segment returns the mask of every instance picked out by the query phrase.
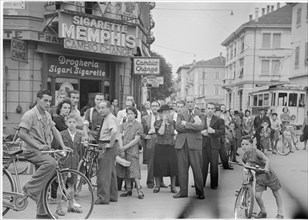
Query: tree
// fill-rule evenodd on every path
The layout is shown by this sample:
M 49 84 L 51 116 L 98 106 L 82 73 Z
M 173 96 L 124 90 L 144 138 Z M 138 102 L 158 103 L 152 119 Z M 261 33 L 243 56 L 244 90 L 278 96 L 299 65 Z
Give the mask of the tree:
M 159 86 L 158 88 L 151 88 L 151 101 L 156 100 L 163 100 L 168 97 L 174 92 L 173 89 L 172 69 L 172 65 L 166 61 L 166 59 L 161 55 L 156 52 L 152 51 L 150 53 L 152 57 L 156 57 L 160 58 L 160 75 L 158 76 L 163 76 L 164 78 L 164 84 Z

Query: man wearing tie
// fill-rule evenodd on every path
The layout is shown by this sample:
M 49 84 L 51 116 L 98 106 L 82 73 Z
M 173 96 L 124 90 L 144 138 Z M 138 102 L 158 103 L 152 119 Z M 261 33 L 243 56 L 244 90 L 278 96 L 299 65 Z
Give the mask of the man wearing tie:
M 172 197 L 177 198 L 182 198 L 188 196 L 188 174 L 189 166 L 191 166 L 193 171 L 194 176 L 195 188 L 198 199 L 204 199 L 203 181 L 202 172 L 202 138 L 201 131 L 204 127 L 204 118 L 200 111 L 195 110 L 195 98 L 189 95 L 186 99 L 186 108 L 183 108 L 178 114 L 176 125 L 176 129 L 178 133 L 176 140 L 175 146 L 177 154 L 178 161 L 179 179 L 180 191 Z
M 207 114 L 205 118 L 205 124 L 204 129 L 200 132 L 203 136 L 202 146 L 203 168 L 202 167 L 203 177 L 204 186 L 205 188 L 208 171 L 208 167 L 210 163 L 211 188 L 216 190 L 218 186 L 218 157 L 220 148 L 222 143 L 221 139 L 223 138 L 225 132 L 224 121 L 214 115 L 215 108 L 215 104 L 210 101 L 207 105 Z

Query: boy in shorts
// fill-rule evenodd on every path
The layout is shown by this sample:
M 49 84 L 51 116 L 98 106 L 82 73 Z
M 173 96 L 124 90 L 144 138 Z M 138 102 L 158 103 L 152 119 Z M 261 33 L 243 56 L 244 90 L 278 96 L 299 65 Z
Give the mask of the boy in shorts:
M 282 210 L 282 200 L 279 191 L 281 187 L 280 183 L 276 175 L 269 165 L 270 161 L 268 157 L 266 157 L 264 153 L 257 149 L 253 144 L 253 140 L 248 138 L 243 138 L 241 144 L 244 154 L 242 158 L 243 163 L 252 166 L 258 165 L 261 168 L 265 170 L 265 172 L 256 172 L 256 178 L 255 197 L 258 204 L 261 210 L 255 218 L 266 218 L 267 215 L 265 206 L 262 197 L 263 192 L 269 187 L 272 191 L 274 197 L 275 197 L 278 210 L 276 218 L 284 218 Z

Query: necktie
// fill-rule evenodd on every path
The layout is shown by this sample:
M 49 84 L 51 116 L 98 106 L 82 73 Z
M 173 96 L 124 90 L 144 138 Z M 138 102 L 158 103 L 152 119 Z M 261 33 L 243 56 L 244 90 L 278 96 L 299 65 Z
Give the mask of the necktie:
M 127 119 L 126 115 L 125 117 L 124 115 L 123 122 L 124 123 L 125 123 Z

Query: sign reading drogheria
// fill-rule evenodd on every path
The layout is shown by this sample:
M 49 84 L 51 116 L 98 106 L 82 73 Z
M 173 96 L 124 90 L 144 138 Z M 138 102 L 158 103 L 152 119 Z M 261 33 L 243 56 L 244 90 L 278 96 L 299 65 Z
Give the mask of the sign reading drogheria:
M 123 24 L 119 23 L 112 22 L 100 19 L 91 18 L 83 16 L 76 15 L 72 16 L 65 13 L 60 13 L 59 20 L 59 37 L 64 39 L 64 48 L 107 54 L 123 56 L 131 56 L 135 53 L 136 43 L 136 27 Z
M 148 75 L 159 75 L 160 73 L 160 60 L 159 58 L 155 58 L 137 57 L 133 57 L 133 74 Z
M 66 56 L 60 55 L 49 55 L 47 61 L 47 70 L 49 74 L 59 76 L 57 77 L 66 76 L 72 77 L 73 76 L 85 78 L 87 77 L 98 78 L 104 78 L 109 76 L 106 72 L 106 63 L 95 60 L 80 58 Z

